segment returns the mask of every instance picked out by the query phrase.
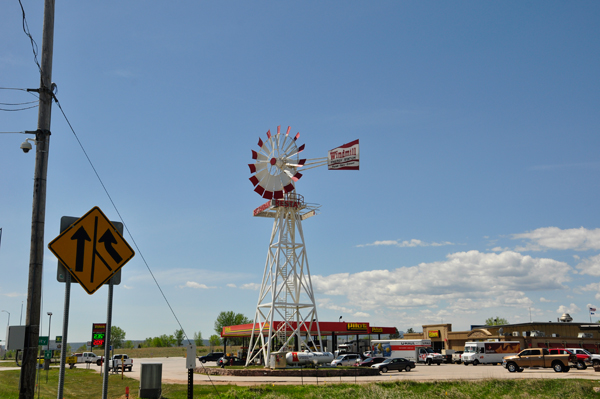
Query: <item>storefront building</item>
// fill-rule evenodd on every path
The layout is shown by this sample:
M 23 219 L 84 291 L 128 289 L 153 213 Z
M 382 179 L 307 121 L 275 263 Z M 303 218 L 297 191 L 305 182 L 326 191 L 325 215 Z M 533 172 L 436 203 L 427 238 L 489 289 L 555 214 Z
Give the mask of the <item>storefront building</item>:
M 443 349 L 452 349 L 456 351 L 464 350 L 465 342 L 494 340 L 505 341 L 519 341 L 522 349 L 529 348 L 583 348 L 593 353 L 600 353 L 600 324 L 565 322 L 531 322 L 525 323 L 490 326 L 478 325 L 472 326 L 471 330 L 463 331 L 452 331 L 452 324 L 442 324 L 422 325 L 423 331 L 416 333 L 408 333 L 403 336 L 407 339 L 431 339 L 433 348 L 439 351 Z

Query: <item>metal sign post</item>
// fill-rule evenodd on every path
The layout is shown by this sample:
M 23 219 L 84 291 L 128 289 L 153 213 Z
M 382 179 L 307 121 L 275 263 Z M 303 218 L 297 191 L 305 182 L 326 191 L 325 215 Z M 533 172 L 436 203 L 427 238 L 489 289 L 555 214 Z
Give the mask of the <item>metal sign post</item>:
M 70 296 L 71 280 L 70 275 L 68 272 L 66 276 L 64 307 L 63 316 L 63 326 L 62 337 L 65 343 L 61 347 L 60 365 L 59 376 L 59 382 L 57 394 L 57 399 L 63 399 L 64 383 L 65 367 L 67 351 L 68 333 L 69 312 L 70 304 Z
M 110 356 L 111 329 L 112 313 L 113 289 L 112 277 L 109 283 L 108 301 L 107 308 L 107 317 L 106 330 L 105 345 L 105 351 L 104 358 L 105 356 L 104 373 L 103 380 L 102 399 L 107 399 L 109 366 L 110 366 L 109 356 Z

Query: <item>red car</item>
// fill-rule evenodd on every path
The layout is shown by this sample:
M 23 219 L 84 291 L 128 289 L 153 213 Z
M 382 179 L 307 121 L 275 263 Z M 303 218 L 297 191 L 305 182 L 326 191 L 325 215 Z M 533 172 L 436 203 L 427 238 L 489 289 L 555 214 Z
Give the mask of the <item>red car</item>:
M 584 351 L 579 351 L 569 348 L 570 349 L 557 348 L 549 349 L 550 354 L 574 354 L 577 358 L 577 370 L 585 370 L 587 367 L 586 363 L 590 363 L 591 359 L 589 355 L 582 352 Z

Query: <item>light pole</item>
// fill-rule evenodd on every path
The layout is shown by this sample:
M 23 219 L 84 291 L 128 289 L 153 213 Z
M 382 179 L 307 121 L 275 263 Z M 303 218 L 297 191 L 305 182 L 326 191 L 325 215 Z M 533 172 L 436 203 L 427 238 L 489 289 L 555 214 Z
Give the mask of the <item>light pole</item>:
M 50 334 L 51 322 L 52 312 L 47 312 L 47 314 L 49 317 L 49 327 L 48 338 L 48 342 L 47 349 L 50 350 Z
M 7 347 L 8 341 L 7 343 L 9 327 L 10 323 L 10 312 L 6 311 L 7 310 L 2 310 L 2 312 L 6 312 L 8 314 L 8 318 L 6 331 L 5 342 L 5 347 Z
M 47 312 L 47 314 L 49 317 L 49 323 L 47 351 L 50 352 L 50 333 L 52 312 Z M 45 359 L 45 362 L 49 362 L 45 364 L 47 364 L 47 369 L 46 384 L 48 381 L 48 376 L 50 365 L 50 359 Z M 43 357 L 46 358 L 46 356 Z

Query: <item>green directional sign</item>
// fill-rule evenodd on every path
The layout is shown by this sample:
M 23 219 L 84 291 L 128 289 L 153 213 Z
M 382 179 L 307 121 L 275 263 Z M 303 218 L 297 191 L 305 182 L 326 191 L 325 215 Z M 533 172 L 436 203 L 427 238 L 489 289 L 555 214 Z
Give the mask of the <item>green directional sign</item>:
M 47 336 L 39 336 L 38 345 L 44 346 L 48 345 L 49 337 Z
M 62 336 L 56 336 L 55 342 L 58 344 L 62 343 Z
M 52 359 L 52 351 L 50 350 L 45 350 L 44 353 L 44 359 L 49 360 L 47 359 Z

